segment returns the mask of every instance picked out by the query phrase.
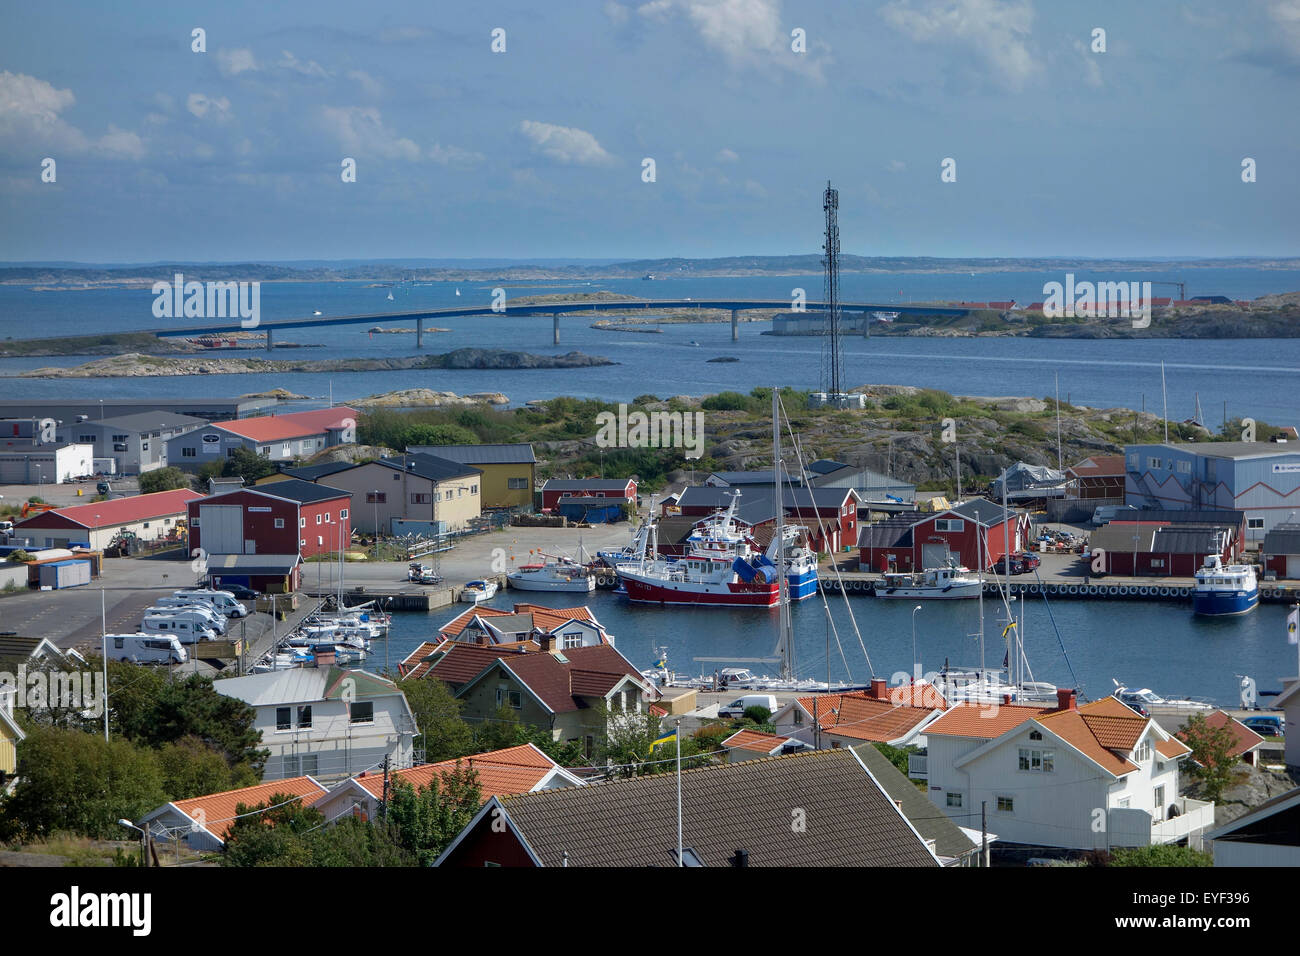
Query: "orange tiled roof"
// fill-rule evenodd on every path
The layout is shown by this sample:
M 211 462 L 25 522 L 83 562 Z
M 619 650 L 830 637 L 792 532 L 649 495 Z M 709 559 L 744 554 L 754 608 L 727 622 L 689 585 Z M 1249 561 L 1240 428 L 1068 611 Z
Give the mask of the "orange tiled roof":
M 822 730 L 840 736 L 869 741 L 886 742 L 903 736 L 932 714 L 939 707 L 917 707 L 871 697 L 867 691 L 855 691 L 839 694 L 825 694 L 799 698 L 799 705 L 811 715 L 815 712 Z M 942 699 L 936 692 L 935 698 Z
M 1072 747 L 1092 760 L 1114 775 L 1119 776 L 1139 769 L 1137 765 L 1109 749 L 1098 739 L 1081 709 L 1059 711 L 1040 718 L 1039 722 L 1046 727 Z M 1138 722 L 1145 728 L 1146 720 L 1139 717 Z
M 529 792 L 559 765 L 531 745 L 526 744 L 496 751 L 399 770 L 389 776 L 405 780 L 418 790 L 429 786 L 435 775 L 441 778 L 455 769 L 457 764 L 475 771 L 483 801 L 498 796 Z M 382 797 L 383 774 L 369 774 L 356 778 L 356 782 L 378 799 Z
M 916 683 L 901 685 L 889 689 L 889 698 L 893 703 L 922 708 L 946 710 L 949 704 L 940 692 L 931 684 L 923 681 Z
M 1176 737 L 1167 740 L 1159 742 L 1155 745 L 1156 751 L 1166 758 L 1173 759 L 1191 752 L 1191 749 L 1184 743 Z
M 461 633 L 471 620 L 476 616 L 487 618 L 531 613 L 534 625 L 548 632 L 574 618 L 595 623 L 595 617 L 587 606 L 568 608 L 550 608 L 528 603 L 515 603 L 513 610 L 508 610 L 490 607 L 472 607 L 458 615 L 439 629 L 439 633 L 445 637 L 453 637 Z
M 1056 710 L 1052 707 L 1012 704 L 985 704 L 959 703 L 933 723 L 926 728 L 926 735 L 944 735 L 985 739 L 993 739 L 1031 719 L 1040 719 Z
M 224 841 L 234 821 L 237 806 L 241 804 L 250 807 L 268 803 L 272 795 L 283 794 L 312 800 L 328 791 L 308 775 L 268 782 L 250 787 L 191 798 L 174 802 L 175 806 L 192 818 L 203 821 L 206 829 L 220 840 Z
M 1147 720 L 1134 713 L 1132 717 L 1117 717 L 1087 714 L 1083 718 L 1086 725 L 1100 744 L 1108 750 L 1131 751 L 1136 745 L 1146 727 Z
M 791 738 L 750 729 L 742 729 L 721 742 L 723 746 L 733 749 L 744 749 L 767 754 L 771 754 L 788 742 Z
M 1217 710 L 1205 718 L 1207 723 L 1212 728 L 1216 729 L 1226 727 L 1234 740 L 1233 746 L 1229 753 L 1231 757 L 1239 757 L 1254 749 L 1264 742 L 1264 738 L 1241 723 L 1222 710 Z M 1185 741 L 1185 730 L 1179 732 L 1176 736 L 1180 742 Z M 1191 752 L 1188 747 L 1186 752 Z

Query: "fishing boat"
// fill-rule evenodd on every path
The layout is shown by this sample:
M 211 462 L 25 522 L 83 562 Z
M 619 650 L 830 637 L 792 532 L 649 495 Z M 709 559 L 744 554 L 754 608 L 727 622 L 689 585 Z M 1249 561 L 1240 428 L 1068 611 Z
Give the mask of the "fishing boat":
M 507 585 L 518 590 L 590 593 L 595 590 L 595 577 L 588 568 L 568 557 L 549 555 L 544 555 L 546 562 L 523 565 L 507 574 Z
M 498 585 L 496 581 L 480 579 L 468 582 L 461 591 L 459 601 L 466 603 L 480 603 L 491 599 L 498 592 Z
M 891 572 L 884 574 L 882 582 L 875 589 L 875 596 L 883 598 L 924 599 L 940 600 L 975 598 L 982 594 L 983 584 L 979 576 L 971 573 L 967 568 L 958 566 L 928 569 L 920 572 Z
M 1228 616 L 1246 613 L 1255 609 L 1259 601 L 1259 590 L 1254 568 L 1249 565 L 1224 565 L 1219 555 L 1210 555 L 1195 576 L 1196 583 L 1193 593 L 1193 609 L 1195 613 L 1208 616 Z

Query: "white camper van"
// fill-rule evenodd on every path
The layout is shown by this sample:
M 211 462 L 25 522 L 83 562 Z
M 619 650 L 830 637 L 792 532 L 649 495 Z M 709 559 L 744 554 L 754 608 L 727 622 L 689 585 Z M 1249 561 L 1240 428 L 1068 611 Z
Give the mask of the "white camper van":
M 148 634 L 172 634 L 184 644 L 191 644 L 206 640 L 216 640 L 218 635 L 205 618 L 193 611 L 178 608 L 175 613 L 165 614 L 146 614 L 142 621 L 141 631 Z
M 109 658 L 140 664 L 182 664 L 188 660 L 188 653 L 176 636 L 164 634 L 152 634 L 139 633 L 133 634 L 105 635 Z
M 181 611 L 197 611 L 208 619 L 213 630 L 224 635 L 227 625 L 227 619 L 220 611 L 208 604 L 174 598 L 158 598 L 153 605 L 146 609 L 145 614 L 171 614 Z
M 213 589 L 195 589 L 175 590 L 172 597 L 193 601 L 197 601 L 211 605 L 227 617 L 239 618 L 247 616 L 248 610 L 243 604 L 239 602 L 231 592 Z

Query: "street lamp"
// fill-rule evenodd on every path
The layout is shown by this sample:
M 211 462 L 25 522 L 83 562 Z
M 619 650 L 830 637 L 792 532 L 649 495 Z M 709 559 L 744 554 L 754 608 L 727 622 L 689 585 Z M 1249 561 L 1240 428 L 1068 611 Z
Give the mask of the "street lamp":
M 916 605 L 912 613 L 912 635 L 914 666 L 914 676 L 920 677 L 920 662 L 917 654 L 916 633 L 916 613 L 922 610 L 922 605 Z
M 147 865 L 145 843 L 146 831 L 128 820 L 123 818 L 117 822 L 121 825 L 133 829 L 141 833 L 141 840 L 140 844 L 141 848 L 140 854 L 141 864 L 142 867 Z

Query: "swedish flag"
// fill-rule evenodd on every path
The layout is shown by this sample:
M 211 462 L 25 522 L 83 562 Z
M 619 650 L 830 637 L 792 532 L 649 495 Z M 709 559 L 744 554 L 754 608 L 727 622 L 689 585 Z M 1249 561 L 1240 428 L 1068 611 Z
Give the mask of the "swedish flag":
M 653 754 L 657 747 L 667 743 L 676 739 L 678 729 L 674 728 L 660 734 L 651 744 L 649 752 Z
M 1017 626 L 1015 620 L 1007 624 L 1004 628 L 1001 635 L 1003 639 L 1006 639 L 1008 632 L 1013 628 Z

